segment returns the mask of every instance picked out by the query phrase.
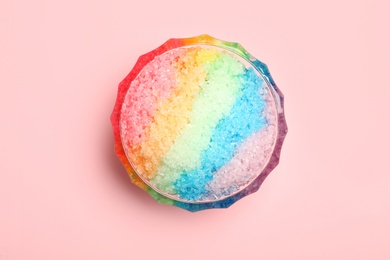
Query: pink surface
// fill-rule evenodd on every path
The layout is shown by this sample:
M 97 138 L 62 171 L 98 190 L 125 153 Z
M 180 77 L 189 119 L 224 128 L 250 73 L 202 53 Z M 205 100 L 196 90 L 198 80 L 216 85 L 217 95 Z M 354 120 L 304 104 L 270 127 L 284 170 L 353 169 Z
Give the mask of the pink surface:
M 62 1 L 3 1 L 0 5 L 0 113 L 1 125 L 0 148 L 0 259 L 286 259 L 390 259 L 390 178 L 389 155 L 390 69 L 389 1 L 335 1 L 243 1 L 225 6 L 211 1 L 199 0 L 187 6 L 180 1 Z M 123 167 L 113 152 L 113 138 L 109 118 L 114 105 L 118 83 L 126 76 L 140 55 L 153 49 L 169 38 L 194 36 L 204 33 L 229 41 L 238 41 L 250 52 L 269 66 L 272 75 L 285 96 L 285 107 L 289 131 L 282 152 L 281 163 L 268 177 L 258 192 L 241 200 L 228 209 L 203 211 L 193 214 L 178 208 L 157 204 L 149 195 L 130 183 Z

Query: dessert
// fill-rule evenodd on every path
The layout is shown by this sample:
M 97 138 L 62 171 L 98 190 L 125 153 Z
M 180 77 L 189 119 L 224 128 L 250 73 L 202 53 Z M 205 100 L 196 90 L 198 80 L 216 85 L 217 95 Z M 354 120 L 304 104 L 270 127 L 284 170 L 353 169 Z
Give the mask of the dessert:
M 271 78 L 265 65 L 255 59 L 238 44 L 221 41 L 206 35 L 185 39 L 172 39 L 153 51 L 141 57 L 132 71 L 120 85 L 117 102 L 111 118 L 114 130 L 117 154 L 126 168 L 133 182 L 147 191 L 160 202 L 177 206 L 193 211 L 210 208 L 227 207 L 240 198 L 257 190 L 264 179 L 278 162 L 281 145 L 287 130 L 284 118 L 282 96 Z

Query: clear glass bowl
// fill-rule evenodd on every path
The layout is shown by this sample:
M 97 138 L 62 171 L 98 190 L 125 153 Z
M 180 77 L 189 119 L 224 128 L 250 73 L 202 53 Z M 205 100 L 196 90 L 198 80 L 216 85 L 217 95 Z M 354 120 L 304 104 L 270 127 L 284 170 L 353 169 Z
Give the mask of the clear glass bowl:
M 287 130 L 284 114 L 283 95 L 276 86 L 265 64 L 253 57 L 240 44 L 218 40 L 206 34 L 192 38 L 171 39 L 153 51 L 141 56 L 128 76 L 120 83 L 117 100 L 111 118 L 115 139 L 115 151 L 125 167 L 133 183 L 145 190 L 161 203 L 177 206 L 192 211 L 214 208 L 226 208 L 241 198 L 258 190 L 264 179 L 278 163 L 281 149 Z

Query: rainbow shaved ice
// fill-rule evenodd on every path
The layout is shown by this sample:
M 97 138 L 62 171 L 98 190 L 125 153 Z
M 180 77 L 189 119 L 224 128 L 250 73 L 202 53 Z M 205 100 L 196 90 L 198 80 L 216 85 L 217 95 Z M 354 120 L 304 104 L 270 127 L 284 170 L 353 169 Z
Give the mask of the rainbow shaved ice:
M 120 141 L 121 147 L 116 146 L 116 152 L 126 167 L 134 183 L 146 190 L 160 202 L 175 205 L 193 211 L 217 207 L 227 207 L 240 198 L 256 190 L 266 176 L 276 165 L 274 149 L 279 137 L 279 142 L 284 140 L 284 136 L 278 136 L 278 112 L 274 96 L 264 78 L 257 68 L 234 52 L 219 47 L 208 45 L 187 45 L 182 42 L 181 46 L 163 46 L 148 55 L 148 61 L 135 68 L 129 75 L 130 80 L 124 81 L 126 87 L 119 90 L 117 104 L 112 117 L 116 142 Z M 267 169 L 265 176 L 259 176 Z

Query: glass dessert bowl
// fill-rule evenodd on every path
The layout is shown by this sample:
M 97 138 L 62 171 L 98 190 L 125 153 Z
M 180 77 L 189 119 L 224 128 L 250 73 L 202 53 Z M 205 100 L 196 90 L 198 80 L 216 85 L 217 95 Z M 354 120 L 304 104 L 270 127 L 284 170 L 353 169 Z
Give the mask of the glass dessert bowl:
M 273 81 L 265 65 L 253 57 L 239 44 L 219 40 L 207 35 L 202 35 L 197 37 L 182 39 L 171 39 L 153 51 L 140 57 L 130 74 L 120 83 L 117 100 L 111 119 L 114 131 L 116 153 L 126 168 L 133 183 L 147 191 L 159 202 L 177 206 L 192 211 L 213 208 L 226 208 L 239 199 L 256 191 L 269 173 L 278 164 L 281 147 L 287 131 L 284 115 L 282 94 Z

